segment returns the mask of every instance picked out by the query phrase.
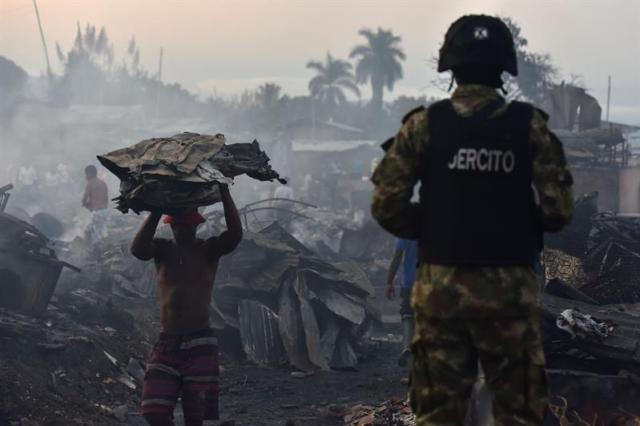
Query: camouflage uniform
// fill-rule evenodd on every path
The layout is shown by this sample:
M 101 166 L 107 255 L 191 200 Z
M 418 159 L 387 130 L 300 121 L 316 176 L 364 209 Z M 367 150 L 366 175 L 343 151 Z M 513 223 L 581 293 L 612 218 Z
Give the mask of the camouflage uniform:
M 421 262 L 412 296 L 412 305 L 416 314 L 416 332 L 413 342 L 412 384 L 409 395 L 419 425 L 459 425 L 463 423 L 473 385 L 476 380 L 478 359 L 482 363 L 488 386 L 494 397 L 494 415 L 497 425 L 530 425 L 541 424 L 547 402 L 547 388 L 536 301 L 538 288 L 533 268 L 525 266 L 492 267 L 446 266 Z M 375 170 L 372 180 L 375 185 L 372 213 L 381 226 L 400 238 L 417 239 L 421 221 L 419 205 L 409 202 L 419 178 L 429 134 L 428 110 L 421 109 L 408 116 L 384 158 Z M 536 109 L 531 122 L 530 134 L 533 156 L 533 184 L 538 194 L 544 230 L 558 230 L 570 220 L 573 211 L 572 180 L 560 141 L 548 130 L 544 114 Z M 486 86 L 469 84 L 458 86 L 451 98 L 455 111 L 462 116 L 471 116 L 499 96 L 495 89 Z M 503 114 L 509 106 L 506 102 L 493 113 L 493 117 Z

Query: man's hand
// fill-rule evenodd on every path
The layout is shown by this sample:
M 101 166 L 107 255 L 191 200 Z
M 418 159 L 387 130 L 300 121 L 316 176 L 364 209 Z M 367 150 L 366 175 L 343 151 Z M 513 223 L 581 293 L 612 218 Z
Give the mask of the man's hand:
M 390 300 L 394 300 L 395 298 L 396 292 L 395 287 L 392 282 L 389 284 L 388 284 L 385 290 L 385 294 L 388 299 Z
M 162 214 L 159 212 L 151 212 L 145 220 L 142 226 L 136 235 L 131 246 L 131 252 L 133 256 L 141 260 L 151 260 L 155 255 L 154 235 Z
M 227 184 L 219 183 L 219 188 L 223 205 L 227 230 L 222 233 L 219 237 L 215 237 L 208 239 L 206 243 L 208 252 L 210 257 L 215 258 L 225 255 L 233 251 L 237 246 L 241 240 L 243 235 L 242 225 L 238 211 L 232 198 Z

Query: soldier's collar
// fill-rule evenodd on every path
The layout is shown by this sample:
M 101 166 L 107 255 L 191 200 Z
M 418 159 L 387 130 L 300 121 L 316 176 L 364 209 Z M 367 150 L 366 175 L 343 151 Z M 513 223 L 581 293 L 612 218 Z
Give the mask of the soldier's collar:
M 480 97 L 488 99 L 492 99 L 500 97 L 496 89 L 492 87 L 478 84 L 459 84 L 456 88 L 452 94 L 451 98 L 456 99 L 470 97 Z

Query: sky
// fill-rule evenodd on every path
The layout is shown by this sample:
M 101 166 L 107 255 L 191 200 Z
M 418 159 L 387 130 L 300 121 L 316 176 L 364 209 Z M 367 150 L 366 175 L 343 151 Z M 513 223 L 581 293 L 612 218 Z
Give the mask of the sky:
M 135 36 L 141 51 L 141 63 L 150 70 L 157 70 L 160 49 L 164 48 L 163 81 L 179 83 L 202 96 L 212 95 L 232 96 L 271 80 L 281 85 L 284 92 L 293 95 L 308 94 L 307 83 L 314 73 L 305 67 L 309 60 L 322 60 L 329 50 L 334 57 L 347 59 L 351 48 L 363 41 L 357 30 L 380 27 L 392 30 L 402 37 L 402 46 L 407 56 L 404 66 L 404 78 L 388 98 L 400 95 L 443 95 L 430 85 L 436 74 L 429 59 L 436 55 L 448 26 L 461 15 L 471 13 L 495 14 L 512 17 L 521 26 L 531 51 L 549 54 L 563 76 L 580 75 L 590 92 L 605 106 L 607 95 L 607 76 L 612 78 L 610 120 L 640 125 L 640 0 L 234 0 L 37 0 L 53 70 L 59 72 L 62 68 L 55 54 L 56 42 L 65 52 L 72 46 L 77 23 L 104 26 L 115 47 L 117 57 L 122 56 L 131 37 Z M 0 55 L 8 57 L 33 75 L 43 74 L 46 66 L 32 0 L 0 0 Z M 363 97 L 369 96 L 369 90 L 363 90 Z

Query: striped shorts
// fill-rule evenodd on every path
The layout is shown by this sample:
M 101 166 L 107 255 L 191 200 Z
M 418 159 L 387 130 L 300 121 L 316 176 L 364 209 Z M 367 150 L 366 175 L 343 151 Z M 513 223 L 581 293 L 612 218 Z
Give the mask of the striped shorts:
M 181 397 L 185 419 L 204 421 L 203 425 L 218 419 L 219 371 L 217 342 L 212 329 L 206 329 L 195 333 L 174 335 L 162 332 L 149 357 L 143 385 L 142 412 L 143 416 L 156 415 L 172 417 L 178 397 Z

